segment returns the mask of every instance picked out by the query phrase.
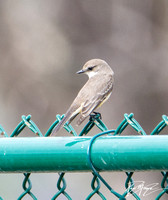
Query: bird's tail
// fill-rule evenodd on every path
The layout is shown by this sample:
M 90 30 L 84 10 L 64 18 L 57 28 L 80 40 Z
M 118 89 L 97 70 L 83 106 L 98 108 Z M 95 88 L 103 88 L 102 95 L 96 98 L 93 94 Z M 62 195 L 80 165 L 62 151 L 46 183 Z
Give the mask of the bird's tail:
M 67 112 L 64 117 L 57 125 L 52 132 L 53 135 L 55 135 L 64 125 L 66 121 L 68 121 L 71 116 L 71 113 L 69 112 Z

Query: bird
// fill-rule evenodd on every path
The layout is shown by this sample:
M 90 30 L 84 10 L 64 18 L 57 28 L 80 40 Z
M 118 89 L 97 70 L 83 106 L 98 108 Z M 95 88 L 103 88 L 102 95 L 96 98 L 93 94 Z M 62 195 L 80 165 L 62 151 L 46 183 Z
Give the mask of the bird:
M 114 80 L 114 73 L 110 66 L 107 63 L 107 62 L 101 59 L 91 59 L 85 63 L 83 67 L 80 71 L 76 72 L 78 74 L 84 74 L 88 75 L 88 80 L 85 84 L 81 89 L 74 100 L 65 114 L 64 117 L 57 125 L 54 129 L 52 133 L 54 134 L 58 132 L 64 125 L 68 120 L 68 124 L 70 124 L 78 114 L 80 116 L 77 122 L 77 125 L 80 125 L 89 115 L 93 113 L 95 109 L 100 107 L 110 96 L 112 92 Z

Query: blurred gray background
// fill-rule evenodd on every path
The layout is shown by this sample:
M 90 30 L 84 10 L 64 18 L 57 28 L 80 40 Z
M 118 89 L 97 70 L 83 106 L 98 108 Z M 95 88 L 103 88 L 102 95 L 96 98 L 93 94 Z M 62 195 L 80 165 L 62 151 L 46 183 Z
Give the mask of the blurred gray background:
M 87 80 L 87 76 L 77 75 L 74 73 L 82 68 L 83 64 L 90 59 L 95 58 L 100 58 L 106 60 L 115 72 L 115 81 L 113 93 L 109 101 L 99 110 L 102 114 L 103 120 L 110 129 L 116 128 L 123 118 L 123 114 L 133 112 L 136 120 L 141 124 L 145 131 L 149 134 L 161 119 L 162 114 L 166 114 L 168 110 L 167 102 L 168 98 L 168 10 L 168 1 L 164 0 L 156 1 L 158 0 L 139 1 L 129 0 L 105 0 L 107 1 L 93 0 L 89 1 L 75 0 L 68 1 L 64 0 L 47 0 L 49 1 L 39 0 L 33 1 L 19 0 L 15 1 L 8 0 L 4 1 L 0 1 L 0 106 L 1 112 L 0 123 L 10 135 L 12 131 L 21 120 L 21 115 L 26 115 L 31 114 L 33 120 L 44 134 L 55 119 L 55 114 L 63 114 L 67 109 L 80 89 Z M 73 199 L 85 199 L 91 191 L 90 184 L 92 176 L 90 173 L 74 174 L 70 173 L 65 176 L 67 181 L 67 191 Z M 57 174 L 32 174 L 31 178 L 33 186 L 32 192 L 36 195 L 38 199 L 50 199 L 54 195 L 56 191 Z M 13 174 L 6 175 L 2 174 L 0 184 L 0 196 L 8 200 L 16 199 L 21 194 L 22 190 L 21 186 L 23 179 L 23 174 L 11 175 Z M 108 180 L 113 188 L 122 193 L 124 192 L 124 182 L 127 176 L 123 173 L 105 173 L 104 175 Z M 134 181 L 145 181 L 146 185 L 153 183 L 160 183 L 162 179 L 160 172 L 147 173 L 139 172 L 134 175 Z M 148 196 L 141 195 L 141 199 L 146 200 L 153 200 L 158 191 Z M 113 198 L 106 188 L 102 186 L 102 191 L 109 200 Z M 21 136 L 32 136 L 32 134 L 28 129 Z M 64 130 L 61 130 L 58 136 L 68 136 Z M 135 134 L 131 128 L 123 134 Z M 76 130 L 80 131 L 87 121 Z M 99 132 L 96 128 L 92 134 Z M 65 199 L 62 195 L 59 199 Z M 131 200 L 130 196 L 126 199 Z M 97 196 L 92 199 L 97 199 Z M 31 199 L 27 197 L 24 199 Z

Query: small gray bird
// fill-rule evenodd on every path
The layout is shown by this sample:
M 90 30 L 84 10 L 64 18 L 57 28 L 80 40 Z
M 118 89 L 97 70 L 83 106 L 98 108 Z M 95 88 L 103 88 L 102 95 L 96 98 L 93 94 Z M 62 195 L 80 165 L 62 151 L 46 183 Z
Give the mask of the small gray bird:
M 83 73 L 88 75 L 89 79 L 79 92 L 77 96 L 67 111 L 64 117 L 58 124 L 53 131 L 54 134 L 61 129 L 67 120 L 69 125 L 75 117 L 80 113 L 80 117 L 78 121 L 77 120 L 77 125 L 80 125 L 95 109 L 99 107 L 108 99 L 111 94 L 113 86 L 114 78 L 114 73 L 112 69 L 110 67 L 104 60 L 98 59 L 92 59 L 85 63 L 85 64 L 82 69 L 76 73 L 79 74 Z

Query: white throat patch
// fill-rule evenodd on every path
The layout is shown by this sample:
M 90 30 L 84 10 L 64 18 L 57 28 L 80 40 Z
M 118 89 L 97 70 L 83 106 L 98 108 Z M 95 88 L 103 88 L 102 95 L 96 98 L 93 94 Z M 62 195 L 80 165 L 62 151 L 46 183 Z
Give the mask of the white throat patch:
M 98 72 L 90 71 L 88 72 L 87 73 L 88 77 L 90 78 L 96 75 L 97 73 Z

